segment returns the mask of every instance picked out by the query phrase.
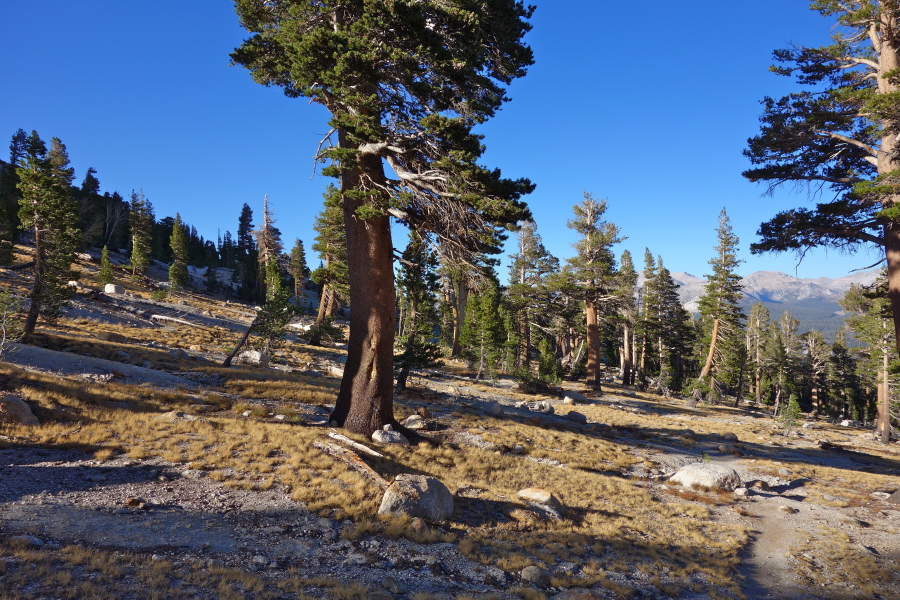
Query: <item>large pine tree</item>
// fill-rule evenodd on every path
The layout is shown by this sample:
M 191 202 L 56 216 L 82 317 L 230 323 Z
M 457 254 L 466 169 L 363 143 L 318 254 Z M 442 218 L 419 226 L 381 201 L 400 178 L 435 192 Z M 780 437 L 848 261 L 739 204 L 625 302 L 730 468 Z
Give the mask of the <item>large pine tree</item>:
M 618 226 L 605 220 L 606 200 L 597 200 L 585 191 L 583 201 L 573 207 L 575 218 L 567 222 L 568 227 L 576 231 L 580 236 L 574 245 L 577 254 L 569 259 L 565 270 L 570 282 L 568 286 L 569 294 L 584 303 L 585 311 L 587 358 L 587 386 L 597 390 L 601 388 L 602 373 L 600 328 L 602 311 L 611 316 L 615 312 L 611 309 L 618 299 L 616 292 L 617 282 L 616 260 L 611 247 L 621 241 Z
M 884 247 L 889 271 L 889 295 L 894 318 L 895 338 L 900 342 L 900 76 L 900 0 L 815 0 L 810 8 L 836 21 L 832 44 L 821 47 L 797 47 L 775 51 L 774 73 L 793 77 L 803 89 L 779 99 L 764 98 L 760 134 L 750 139 L 745 154 L 755 166 L 743 173 L 750 181 L 767 182 L 769 192 L 782 184 L 808 184 L 815 193 L 829 186 L 834 194 L 811 209 L 799 208 L 784 211 L 760 226 L 761 241 L 751 246 L 753 252 L 794 250 L 800 252 L 812 246 L 828 246 L 852 250 L 865 243 Z
M 715 378 L 730 379 L 731 373 L 719 373 L 727 369 L 742 368 L 742 365 L 734 365 L 733 354 L 743 344 L 742 327 L 745 316 L 739 304 L 743 296 L 741 277 L 735 272 L 742 261 L 737 256 L 739 240 L 734 234 L 724 207 L 719 216 L 719 224 L 716 231 L 718 240 L 713 258 L 708 261 L 713 271 L 707 275 L 708 281 L 698 306 L 704 331 L 705 360 L 699 376 L 701 381 L 712 389 L 716 388 Z
M 532 9 L 515 0 L 488 0 L 476 3 L 397 1 L 390 2 L 278 0 L 235 0 L 242 26 L 253 34 L 231 55 L 234 62 L 249 69 L 258 83 L 281 86 L 289 97 L 306 96 L 328 109 L 338 142 L 332 147 L 323 144 L 320 158 L 334 162 L 325 173 L 339 177 L 345 219 L 352 309 L 347 364 L 332 419 L 354 432 L 369 433 L 394 420 L 392 367 L 395 324 L 390 214 L 417 229 L 430 230 L 461 251 L 497 251 L 499 230 L 528 216 L 518 198 L 533 189 L 528 181 L 510 181 L 476 163 L 485 149 L 472 128 L 492 116 L 505 100 L 505 87 L 532 63 L 532 51 L 522 43 Z
M 33 288 L 29 296 L 31 302 L 23 328 L 24 335 L 33 334 L 39 315 L 50 321 L 59 316 L 61 309 L 72 295 L 67 283 L 74 276 L 70 268 L 80 241 L 80 233 L 76 226 L 78 219 L 78 207 L 71 194 L 71 186 L 74 176 L 65 145 L 57 138 L 52 138 L 49 152 L 36 131 L 32 131 L 25 144 L 25 151 L 17 171 L 21 193 L 19 217 L 23 226 L 33 234 L 35 247 Z
M 129 220 L 131 231 L 131 261 L 133 277 L 143 277 L 150 263 L 152 248 L 152 235 L 155 219 L 152 203 L 144 196 L 143 191 L 137 192 L 133 190 L 131 194 Z

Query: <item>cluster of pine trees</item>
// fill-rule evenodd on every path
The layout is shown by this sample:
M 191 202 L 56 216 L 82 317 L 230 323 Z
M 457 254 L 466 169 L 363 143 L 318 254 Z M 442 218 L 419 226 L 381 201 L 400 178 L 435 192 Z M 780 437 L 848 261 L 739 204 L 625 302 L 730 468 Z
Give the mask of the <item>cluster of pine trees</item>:
M 262 224 L 254 230 L 252 209 L 245 203 L 239 217 L 235 236 L 228 230 L 215 241 L 207 240 L 177 214 L 157 219 L 152 202 L 140 191 L 132 191 L 127 201 L 117 192 L 101 192 L 96 170 L 89 167 L 80 186 L 73 185 L 74 177 L 64 144 L 54 137 L 49 150 L 36 132 L 28 134 L 20 128 L 12 137 L 8 162 L 0 159 L 0 265 L 12 265 L 14 243 L 24 236 L 38 247 L 36 270 L 41 274 L 36 287 L 49 286 L 38 295 L 45 300 L 43 310 L 50 317 L 62 305 L 66 296 L 65 283 L 74 276 L 68 269 L 75 252 L 94 248 L 117 249 L 129 255 L 131 276 L 143 277 L 153 260 L 171 265 L 169 274 L 172 287 L 182 288 L 188 283 L 187 265 L 208 267 L 207 290 L 233 292 L 242 299 L 263 302 L 267 297 L 266 287 L 271 285 L 271 275 L 266 275 L 267 264 L 274 259 L 281 277 L 290 282 L 293 278 L 295 294 L 298 298 L 309 275 L 303 243 L 298 238 L 290 255 L 284 254 L 279 232 L 265 199 Z M 215 269 L 230 269 L 233 273 L 233 285 L 222 286 L 215 275 Z

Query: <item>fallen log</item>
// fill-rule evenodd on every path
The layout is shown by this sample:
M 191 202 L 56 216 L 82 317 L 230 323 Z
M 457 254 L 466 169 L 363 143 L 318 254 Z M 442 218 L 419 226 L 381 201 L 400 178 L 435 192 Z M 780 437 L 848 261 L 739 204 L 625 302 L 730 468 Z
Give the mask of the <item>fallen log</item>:
M 358 443 L 347 437 L 332 430 L 327 436 L 341 443 L 354 449 L 369 455 L 381 458 L 385 457 L 376 451 L 362 444 Z
M 382 489 L 387 489 L 390 484 L 382 477 L 370 467 L 357 455 L 353 452 L 349 450 L 330 442 L 316 440 L 312 445 L 323 452 L 343 462 L 360 473 L 364 476 L 372 481 Z

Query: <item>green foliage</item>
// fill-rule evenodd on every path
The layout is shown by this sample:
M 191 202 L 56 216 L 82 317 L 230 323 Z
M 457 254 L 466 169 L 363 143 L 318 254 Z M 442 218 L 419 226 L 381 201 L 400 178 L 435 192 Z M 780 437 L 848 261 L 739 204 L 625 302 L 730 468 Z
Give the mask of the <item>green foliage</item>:
M 181 220 L 180 214 L 176 213 L 170 240 L 170 244 L 172 251 L 172 263 L 169 269 L 169 286 L 171 291 L 182 289 L 187 285 L 188 279 L 187 261 L 188 257 L 187 234 Z
M 294 292 L 296 301 L 300 301 L 300 292 L 306 280 L 310 275 L 310 270 L 307 265 L 305 249 L 301 239 L 296 238 L 295 243 L 291 251 L 289 260 L 290 274 L 294 281 Z
M 11 342 L 18 341 L 22 333 L 22 326 L 21 319 L 17 318 L 23 306 L 23 300 L 8 290 L 0 290 L 0 359 Z
M 314 223 L 314 230 L 318 233 L 311 248 L 317 252 L 324 264 L 315 270 L 311 275 L 313 282 L 322 287 L 328 286 L 337 297 L 346 299 L 349 295 L 349 281 L 346 236 L 344 225 L 343 203 L 340 191 L 330 184 L 324 195 L 324 204 L 323 209 L 317 216 Z
M 267 298 L 252 325 L 253 333 L 263 339 L 264 350 L 268 352 L 284 338 L 287 332 L 287 325 L 296 313 L 296 309 L 290 301 L 292 294 L 283 281 L 283 277 L 278 266 L 277 260 L 273 257 L 266 264 L 265 275 L 270 284 L 267 288 Z
M 498 307 L 500 303 L 498 287 L 495 280 L 489 279 L 482 289 L 470 294 L 467 304 L 465 319 L 460 338 L 463 349 L 462 355 L 477 369 L 476 379 L 480 379 L 485 374 L 491 377 L 495 375 L 503 346 L 503 328 L 501 316 Z
M 325 317 L 321 322 L 311 326 L 305 335 L 309 345 L 316 346 L 321 346 L 324 341 L 332 341 L 340 339 L 343 335 L 342 329 L 334 325 L 332 317 Z
M 109 258 L 109 254 L 107 246 L 104 246 L 102 250 L 100 262 L 100 267 L 98 275 L 98 282 L 102 285 L 111 284 L 114 280 L 113 268 Z
M 401 267 L 396 278 L 400 316 L 395 344 L 399 352 L 394 355 L 394 369 L 397 375 L 397 388 L 403 389 L 410 370 L 436 366 L 442 353 L 439 345 L 432 342 L 439 319 L 436 308 L 439 279 L 437 272 L 437 256 L 429 246 L 429 240 L 414 231 L 410 233 L 409 243 L 401 257 Z
M 538 349 L 540 356 L 538 374 L 540 379 L 552 385 L 560 384 L 564 370 L 560 360 L 557 356 L 555 347 L 545 338 L 541 338 L 538 344 Z
M 152 234 L 155 218 L 152 203 L 146 198 L 141 190 L 140 192 L 131 191 L 129 222 L 131 229 L 131 256 L 132 274 L 136 277 L 143 277 L 150 262 L 152 248 L 151 244 Z
M 801 421 L 801 408 L 796 395 L 791 395 L 790 400 L 787 405 L 782 411 L 778 419 L 780 424 L 785 429 L 784 435 L 789 437 L 792 431 Z
M 17 171 L 21 194 L 19 216 L 23 226 L 33 232 L 35 244 L 34 283 L 30 296 L 31 304 L 25 326 L 25 334 L 32 334 L 38 315 L 51 322 L 56 319 L 73 293 L 66 283 L 77 276 L 69 269 L 80 242 L 80 231 L 74 227 L 78 220 L 78 208 L 69 191 L 74 176 L 65 146 L 58 138 L 52 138 L 49 152 L 36 131 L 32 131 L 26 142 L 26 148 Z

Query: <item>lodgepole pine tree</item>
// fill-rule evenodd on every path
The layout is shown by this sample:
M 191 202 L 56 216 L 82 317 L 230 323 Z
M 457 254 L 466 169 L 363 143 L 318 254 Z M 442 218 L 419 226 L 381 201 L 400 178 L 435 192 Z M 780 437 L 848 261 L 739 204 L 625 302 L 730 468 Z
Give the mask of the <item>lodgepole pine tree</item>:
M 9 162 L 5 164 L 0 161 L 0 265 L 11 265 L 13 260 L 13 244 L 17 240 L 21 223 L 18 215 L 20 204 L 21 193 L 18 187 L 19 181 L 17 170 L 20 159 L 24 157 L 28 138 L 25 130 L 19 129 L 12 137 L 10 145 Z
M 698 306 L 704 331 L 705 361 L 698 379 L 705 384 L 709 377 L 709 389 L 716 390 L 716 371 L 725 367 L 729 345 L 737 349 L 742 331 L 742 323 L 745 317 L 739 304 L 743 296 L 741 278 L 735 271 L 742 261 L 737 256 L 738 239 L 734 234 L 724 207 L 719 216 L 719 224 L 717 228 L 717 244 L 714 257 L 709 261 L 713 273 L 707 275 L 708 281 Z
M 587 357 L 587 385 L 593 389 L 600 390 L 603 369 L 600 358 L 600 313 L 603 303 L 614 304 L 617 299 L 615 291 L 617 282 L 616 261 L 611 247 L 622 240 L 616 225 L 603 219 L 607 206 L 606 200 L 597 200 L 585 191 L 583 201 L 572 208 L 576 218 L 568 221 L 567 226 L 581 235 L 574 245 L 577 254 L 568 260 L 565 272 L 570 281 L 568 293 L 585 304 L 585 313 Z
M 187 285 L 188 279 L 187 263 L 188 259 L 188 235 L 183 224 L 179 213 L 176 213 L 172 229 L 170 240 L 170 244 L 172 252 L 172 262 L 169 269 L 169 290 L 173 291 L 182 289 Z
M 347 240 L 351 311 L 347 365 L 331 419 L 353 432 L 370 433 L 393 421 L 392 373 L 395 315 L 390 214 L 414 229 L 434 232 L 464 258 L 468 252 L 497 253 L 501 230 L 527 218 L 527 209 L 518 199 L 534 187 L 528 182 L 503 179 L 498 172 L 476 164 L 485 149 L 473 128 L 495 114 L 505 99 L 505 87 L 532 63 L 532 51 L 522 43 L 533 10 L 514 0 L 487 0 L 478 4 L 405 0 L 386 2 L 279 0 L 235 0 L 241 25 L 252 34 L 231 56 L 234 62 L 250 70 L 256 83 L 281 86 L 288 97 L 306 96 L 329 110 L 337 144 L 323 144 L 319 157 L 332 162 L 324 174 L 339 177 Z
M 770 68 L 777 74 L 794 77 L 803 90 L 778 99 L 764 98 L 760 134 L 750 139 L 745 154 L 754 166 L 742 174 L 752 182 L 767 182 L 769 192 L 782 184 L 807 184 L 815 193 L 829 186 L 835 195 L 816 205 L 815 209 L 799 208 L 781 212 L 759 228 L 760 242 L 751 245 L 751 252 L 795 250 L 800 253 L 811 247 L 822 246 L 853 250 L 863 243 L 884 247 L 888 268 L 889 294 L 894 320 L 895 338 L 900 344 L 900 75 L 900 0 L 815 0 L 810 8 L 835 21 L 833 44 L 821 47 L 798 47 L 774 51 L 774 58 L 779 64 Z
M 138 192 L 131 191 L 129 222 L 131 229 L 131 261 L 133 277 L 142 277 L 150 263 L 152 248 L 152 233 L 155 221 L 155 217 L 152 204 L 144 195 L 142 191 Z
M 300 300 L 300 295 L 306 280 L 309 276 L 310 272 L 307 264 L 305 248 L 301 239 L 296 238 L 295 243 L 291 251 L 289 263 L 290 271 L 294 284 L 294 295 L 295 301 L 299 306 Z
M 894 331 L 891 322 L 892 315 L 886 295 L 887 280 L 886 273 L 882 273 L 875 289 L 869 290 L 853 285 L 839 302 L 842 308 L 853 314 L 845 321 L 856 338 L 866 344 L 864 366 L 871 372 L 876 374 L 877 396 L 877 410 L 876 431 L 881 442 L 888 443 L 891 437 L 890 396 L 890 372 L 896 372 L 897 362 L 893 352 L 895 346 Z
M 50 321 L 57 318 L 71 295 L 67 282 L 74 277 L 70 267 L 80 242 L 80 231 L 74 227 L 78 221 L 78 207 L 71 195 L 70 188 L 74 176 L 65 146 L 58 138 L 52 138 L 49 152 L 36 131 L 32 131 L 25 142 L 25 152 L 20 160 L 17 172 L 21 194 L 19 215 L 22 225 L 33 233 L 35 248 L 33 288 L 29 296 L 31 302 L 23 327 L 23 335 L 28 336 L 33 334 L 39 315 Z
M 343 201 L 339 190 L 330 184 L 325 193 L 323 210 L 317 216 L 313 227 L 317 234 L 312 249 L 318 253 L 324 264 L 312 273 L 313 282 L 321 288 L 319 308 L 315 325 L 321 325 L 325 320 L 335 316 L 340 304 L 340 299 L 348 296 L 347 246 L 344 222 Z
M 109 257 L 108 247 L 104 246 L 101 253 L 100 266 L 98 277 L 98 282 L 102 285 L 110 284 L 114 282 L 114 274 L 112 264 Z

